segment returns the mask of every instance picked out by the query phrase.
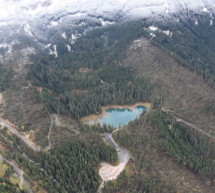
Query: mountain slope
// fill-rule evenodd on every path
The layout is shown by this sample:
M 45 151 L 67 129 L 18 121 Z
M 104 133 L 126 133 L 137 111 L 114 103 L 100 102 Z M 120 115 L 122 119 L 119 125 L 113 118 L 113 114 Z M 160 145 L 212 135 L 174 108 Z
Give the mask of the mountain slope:
M 58 0 L 50 0 L 40 1 L 34 0 L 33 2 L 28 0 L 20 1 L 11 0 L 10 2 L 1 0 L 0 9 L 0 52 L 4 54 L 10 52 L 18 47 L 29 46 L 37 46 L 48 49 L 50 54 L 57 56 L 56 45 L 56 39 L 62 42 L 66 45 L 68 50 L 71 50 L 75 40 L 86 33 L 86 32 L 99 27 L 102 27 L 127 20 L 145 18 L 156 21 L 171 20 L 177 22 L 181 18 L 185 17 L 188 15 L 195 18 L 195 13 L 206 15 L 210 18 L 209 21 L 213 25 L 213 19 L 215 4 L 213 1 L 207 0 L 201 0 L 195 1 L 191 0 L 187 1 L 169 0 L 154 0 L 149 2 L 145 0 L 139 1 L 119 0 L 115 1 L 109 0 L 88 0 L 90 1 L 83 0 L 79 1 L 75 0 L 71 1 L 67 0 L 62 3 Z
M 35 192 L 40 192 L 43 188 L 50 193 L 63 192 L 85 192 L 94 193 L 98 188 L 100 181 L 97 170 L 101 161 L 116 161 L 116 153 L 113 148 L 103 142 L 101 133 L 113 131 L 111 127 L 92 126 L 84 125 L 79 121 L 81 117 L 91 114 L 99 114 L 103 105 L 128 105 L 137 102 L 151 102 L 155 110 L 161 110 L 170 112 L 171 122 L 167 116 L 166 126 L 167 131 L 176 129 L 170 125 L 179 122 L 184 125 L 183 132 L 192 130 L 191 140 L 183 146 L 183 142 L 187 142 L 187 135 L 181 135 L 177 139 L 180 143 L 175 144 L 171 139 L 173 155 L 161 148 L 158 142 L 165 137 L 156 126 L 144 121 L 144 117 L 130 125 L 130 129 L 125 131 L 125 135 L 121 134 L 120 143 L 129 142 L 133 147 L 127 147 L 132 153 L 134 160 L 130 160 L 126 173 L 122 174 L 117 185 L 122 184 L 123 192 L 128 191 L 134 186 L 140 191 L 146 188 L 146 192 L 156 192 L 160 190 L 167 192 L 190 191 L 188 181 L 193 186 L 192 190 L 200 193 L 214 191 L 214 175 L 201 177 L 195 171 L 207 168 L 207 160 L 210 155 L 214 156 L 213 145 L 209 146 L 206 153 L 195 147 L 202 146 L 202 141 L 198 139 L 206 134 L 211 137 L 209 141 L 213 144 L 215 114 L 213 80 L 215 80 L 214 56 L 215 42 L 214 14 L 215 2 L 208 0 L 187 1 L 171 0 L 134 1 L 124 0 L 113 1 L 109 0 L 80 0 L 68 1 L 48 0 L 42 1 L 18 0 L 0 1 L 0 118 L 14 129 L 18 135 L 14 136 L 3 123 L 0 138 L 1 148 L 8 160 L 15 160 L 25 172 Z M 42 152 L 34 152 L 27 144 L 41 148 Z M 135 174 L 130 182 L 127 177 L 131 174 Z M 196 160 L 192 160 L 193 156 L 204 164 L 198 164 Z M 181 179 L 182 185 L 178 183 L 177 179 Z M 168 165 L 162 165 L 167 161 Z M 152 129 L 157 129 L 155 133 Z

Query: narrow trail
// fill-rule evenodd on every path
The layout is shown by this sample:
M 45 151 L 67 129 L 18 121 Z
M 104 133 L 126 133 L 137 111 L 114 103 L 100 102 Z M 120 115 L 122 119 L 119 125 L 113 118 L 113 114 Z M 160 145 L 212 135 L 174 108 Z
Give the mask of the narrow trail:
M 54 115 L 51 115 L 51 123 L 49 128 L 48 137 L 47 135 L 48 141 L 48 146 L 43 150 L 45 151 L 49 151 L 51 148 L 51 139 L 50 135 L 51 137 L 51 132 L 53 127 L 54 119 Z
M 56 126 L 64 127 L 68 129 L 70 131 L 71 131 L 76 134 L 80 134 L 80 132 L 71 128 L 67 128 L 69 127 L 65 125 L 60 122 L 57 114 L 52 114 L 50 115 L 51 119 L 51 123 L 49 128 L 48 137 L 47 135 L 48 141 L 48 146 L 42 151 L 48 151 L 50 150 L 52 145 L 51 142 L 51 134 L 54 123 Z
M 69 126 L 62 124 L 59 119 L 57 114 L 52 115 L 54 116 L 54 122 L 56 126 L 60 126 L 65 128 L 70 131 L 71 131 L 76 134 L 80 134 L 80 132 L 74 129 L 70 128 L 69 127 Z
M 105 185 L 105 181 L 103 180 L 98 189 L 97 193 L 102 193 L 102 189 L 103 189 Z
M 51 149 L 51 137 L 50 139 L 51 133 L 53 126 L 55 115 L 50 115 L 51 119 L 51 123 L 49 128 L 49 132 L 47 138 L 48 136 L 48 145 L 47 147 L 43 149 L 39 146 L 28 140 L 21 134 L 20 133 L 17 129 L 18 128 L 7 121 L 1 118 L 0 119 L 0 124 L 2 128 L 6 128 L 12 133 L 22 140 L 26 145 L 34 151 L 38 152 L 41 151 L 47 151 Z
M 41 151 L 48 151 L 50 150 L 52 145 L 51 142 L 51 134 L 54 123 L 57 126 L 65 127 L 66 128 L 70 131 L 76 134 L 80 134 L 80 132 L 71 128 L 69 128 L 65 125 L 64 125 L 60 122 L 57 114 L 50 114 L 51 122 L 49 129 L 48 136 L 47 135 L 48 141 L 48 146 L 44 148 L 44 149 L 39 146 L 28 140 L 17 130 L 16 126 L 12 125 L 12 124 L 5 120 L 0 117 L 0 124 L 1 128 L 5 128 L 5 127 L 11 132 L 19 138 L 30 148 L 34 151 L 38 152 Z
M 29 193 L 33 193 L 33 192 L 29 183 L 25 178 L 24 175 L 24 171 L 19 168 L 19 167 L 15 162 L 9 161 L 6 159 L 0 154 L 0 160 L 3 160 L 11 166 L 12 166 L 15 172 L 20 176 L 21 180 L 21 184 L 24 183 L 25 183 L 26 186 Z
M 171 110 L 165 109 L 167 108 L 162 107 L 162 108 L 161 110 L 165 112 L 171 113 L 172 115 L 176 120 L 176 122 L 182 123 L 195 130 L 210 138 L 215 138 L 215 136 L 211 135 L 211 134 L 199 128 L 193 124 L 186 121 L 181 118 L 177 117 L 180 116 L 180 115 L 175 112 Z M 178 116 L 175 115 L 177 114 Z
M 175 117 L 177 122 L 182 123 L 196 130 L 206 136 L 211 137 L 209 138 L 213 138 L 215 137 L 210 134 L 201 129 L 190 123 L 183 120 L 183 119 L 176 117 Z

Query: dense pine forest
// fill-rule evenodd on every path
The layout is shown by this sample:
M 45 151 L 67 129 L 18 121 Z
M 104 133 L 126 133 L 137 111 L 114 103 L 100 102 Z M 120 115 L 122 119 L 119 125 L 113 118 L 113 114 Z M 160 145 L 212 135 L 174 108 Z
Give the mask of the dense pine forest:
M 19 190 L 18 185 L 17 186 L 11 183 L 10 181 L 0 178 L 0 192 L 3 193 L 25 193 L 27 192 L 23 190 Z
M 156 111 L 147 116 L 149 122 L 153 124 L 156 129 L 161 133 L 162 138 L 159 143 L 161 146 L 173 156 L 177 158 L 179 162 L 185 165 L 201 175 L 208 175 L 213 177 L 215 172 L 215 165 L 214 161 L 215 157 L 214 144 L 208 137 L 202 136 L 200 138 L 199 134 L 194 131 L 184 127 L 175 121 L 174 117 L 166 113 L 160 111 Z
M 30 178 L 28 179 L 30 183 L 38 182 L 38 185 L 42 187 L 51 193 L 60 193 L 58 192 L 67 193 L 81 193 L 85 192 L 87 193 L 96 192 L 99 186 L 101 181 L 98 175 L 97 167 L 99 167 L 99 163 L 103 161 L 111 163 L 115 163 L 117 160 L 117 155 L 115 149 L 111 146 L 106 144 L 102 141 L 100 137 L 89 136 L 86 138 L 69 138 L 58 147 L 48 152 L 34 152 L 30 149 L 19 139 L 15 137 L 11 136 L 10 139 L 15 145 L 10 145 L 10 148 L 14 150 L 12 154 L 6 154 L 7 158 L 10 159 L 16 160 L 19 165 L 24 168 L 26 173 Z M 24 157 L 21 152 L 26 152 Z
M 44 88 L 41 94 L 35 90 L 35 95 L 38 101 L 45 103 L 49 112 L 61 113 L 79 119 L 84 116 L 93 113 L 97 113 L 101 111 L 101 106 L 111 104 L 130 104 L 139 101 L 151 101 L 150 82 L 143 78 L 135 77 L 135 70 L 130 67 L 120 65 L 120 61 L 126 54 L 126 49 L 132 41 L 142 36 L 150 38 L 150 32 L 147 28 L 153 24 L 149 21 L 137 21 L 135 22 L 126 22 L 120 25 L 114 25 L 104 28 L 96 29 L 79 38 L 72 47 L 72 52 L 68 52 L 64 41 L 58 41 L 57 49 L 59 56 L 56 58 L 42 52 L 32 56 L 33 63 L 30 67 L 29 78 L 35 86 Z M 208 25 L 204 16 L 199 16 L 199 22 L 197 26 L 193 20 L 182 19 L 179 23 L 174 22 L 170 25 L 166 26 L 164 22 L 154 25 L 159 27 L 162 30 L 169 30 L 172 34 L 171 36 L 159 31 L 152 32 L 157 36 L 152 38 L 152 42 L 168 50 L 181 64 L 198 73 L 212 86 L 214 83 L 214 54 L 215 42 L 213 38 L 214 26 Z
M 9 87 L 11 81 L 13 76 L 13 70 L 10 68 L 6 68 L 2 66 L 4 65 L 0 64 L 0 91 L 4 91 L 5 89 Z
M 135 39 L 141 36 L 146 32 L 138 26 L 139 24 L 144 25 L 141 23 L 132 23 L 126 23 L 119 26 L 118 25 L 92 31 L 77 40 L 71 53 L 60 51 L 61 55 L 57 58 L 56 58 L 47 54 L 38 54 L 32 57 L 33 63 L 30 68 L 29 77 L 35 86 L 38 86 L 44 88 L 41 94 L 35 90 L 35 95 L 38 101 L 45 103 L 49 112 L 53 112 L 68 115 L 77 119 L 89 114 L 100 112 L 103 105 L 117 104 L 121 105 L 134 103 L 140 101 L 150 101 L 150 86 L 149 81 L 142 78 L 138 78 L 134 76 L 134 71 L 131 67 L 121 66 L 120 61 L 125 54 L 125 51 L 129 44 Z M 61 45 L 58 49 L 63 49 Z

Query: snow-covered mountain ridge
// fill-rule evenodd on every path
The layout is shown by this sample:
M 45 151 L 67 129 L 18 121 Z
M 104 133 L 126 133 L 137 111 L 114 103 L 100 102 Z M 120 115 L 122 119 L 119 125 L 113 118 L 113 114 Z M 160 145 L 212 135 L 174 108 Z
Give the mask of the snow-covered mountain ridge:
M 76 39 L 85 34 L 92 29 L 112 24 L 132 18 L 148 18 L 152 20 L 162 20 L 165 18 L 166 21 L 179 21 L 179 18 L 186 17 L 191 13 L 195 13 L 207 15 L 208 25 L 213 25 L 214 21 L 215 5 L 215 0 L 62 0 L 64 1 L 56 0 L 0 0 L 0 51 L 4 52 L 10 52 L 21 42 L 26 42 L 26 36 L 28 39 L 28 44 L 32 40 L 37 44 L 48 49 L 50 53 L 56 54 L 55 40 L 61 38 L 65 43 L 66 47 L 70 50 Z M 198 20 L 192 17 L 192 21 L 198 24 Z
M 138 16 L 145 17 L 153 15 L 162 14 L 171 14 L 180 11 L 180 9 L 187 9 L 191 10 L 204 11 L 210 11 L 215 9 L 215 0 L 149 0 L 86 0 L 66 0 L 62 1 L 58 0 L 0 0 L 0 21 L 4 21 L 5 23 L 1 22 L 0 26 L 7 23 L 5 21 L 11 22 L 16 21 L 30 20 L 43 15 L 59 13 L 60 12 L 68 13 L 75 12 L 82 12 L 94 14 L 100 14 L 115 13 L 120 12 L 127 16 Z

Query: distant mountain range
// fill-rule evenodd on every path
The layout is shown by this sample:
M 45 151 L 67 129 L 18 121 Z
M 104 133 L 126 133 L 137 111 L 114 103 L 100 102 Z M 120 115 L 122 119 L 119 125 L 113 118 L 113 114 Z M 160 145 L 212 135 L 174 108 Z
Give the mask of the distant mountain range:
M 75 41 L 78 38 L 87 32 L 95 28 L 102 27 L 122 21 L 131 19 L 144 18 L 155 21 L 166 20 L 164 21 L 178 22 L 179 18 L 192 16 L 192 18 L 195 17 L 195 13 L 206 15 L 208 19 L 208 24 L 213 25 L 215 5 L 215 1 L 209 0 L 144 0 L 72 0 L 32 0 L 0 0 L 0 52 L 5 54 L 12 51 L 16 47 L 21 44 L 32 44 L 49 49 L 50 54 L 56 55 L 55 41 L 60 39 L 64 41 L 69 50 L 71 50 L 71 46 Z M 194 22 L 198 23 L 198 20 L 194 18 Z
M 163 15 L 174 14 L 182 11 L 182 10 L 186 11 L 189 10 L 203 12 L 207 12 L 211 13 L 215 6 L 215 2 L 211 0 L 149 0 L 109 0 L 65 0 L 63 1 L 57 0 L 7 0 L 1 0 L 0 11 L 0 20 L 5 22 L 4 24 L 2 21 L 0 25 L 6 25 L 7 22 L 30 20 L 34 19 L 40 16 L 56 14 L 66 14 L 71 15 L 76 13 L 78 17 L 87 14 L 109 14 L 107 13 L 116 14 L 121 13 L 122 16 L 133 16 L 150 17 L 154 15 Z

